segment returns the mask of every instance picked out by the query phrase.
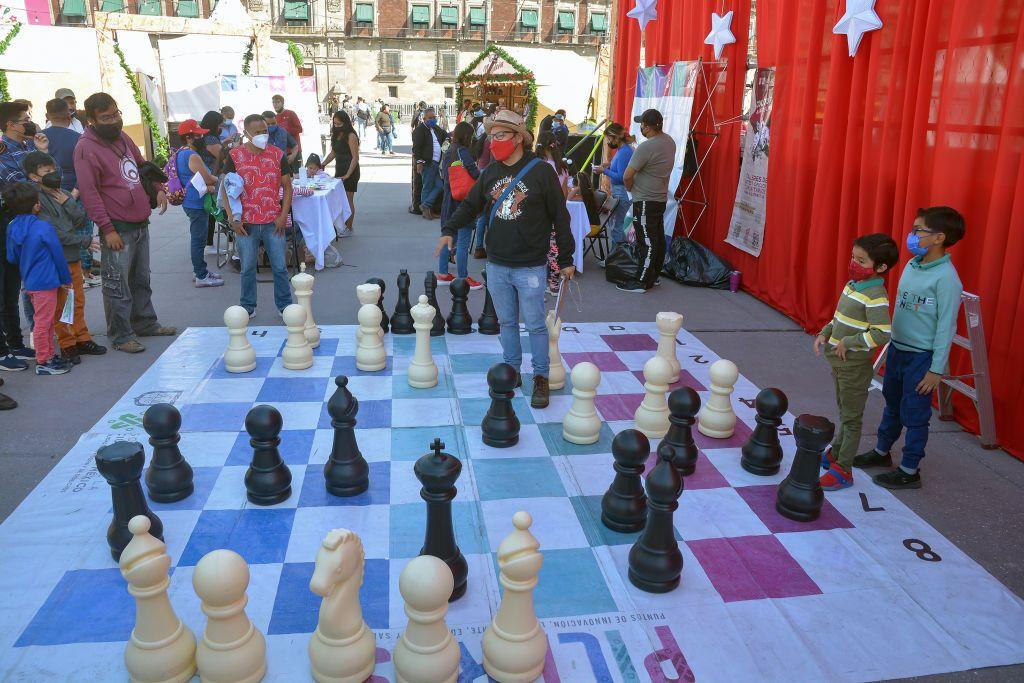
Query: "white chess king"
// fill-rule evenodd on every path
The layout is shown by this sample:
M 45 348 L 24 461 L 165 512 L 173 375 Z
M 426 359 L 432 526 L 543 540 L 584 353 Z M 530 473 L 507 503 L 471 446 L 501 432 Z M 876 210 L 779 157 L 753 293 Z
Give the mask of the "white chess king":
M 710 383 L 710 396 L 704 403 L 698 415 L 698 429 L 700 433 L 713 438 L 725 439 L 733 435 L 737 418 L 732 407 L 730 396 L 738 379 L 738 368 L 733 362 L 725 359 L 721 359 L 711 364 L 709 369 Z
M 236 373 L 243 373 L 253 371 L 256 366 L 256 353 L 247 338 L 248 312 L 241 306 L 235 305 L 225 309 L 224 320 L 229 336 L 228 346 L 224 354 L 224 367 L 227 372 Z
M 414 321 L 414 326 L 416 337 L 414 355 L 410 362 L 407 373 L 408 382 L 411 387 L 424 389 L 433 387 L 438 384 L 438 370 L 431 354 L 430 334 L 435 313 L 434 307 L 429 304 L 427 295 L 420 295 L 417 304 L 411 308 L 411 315 Z

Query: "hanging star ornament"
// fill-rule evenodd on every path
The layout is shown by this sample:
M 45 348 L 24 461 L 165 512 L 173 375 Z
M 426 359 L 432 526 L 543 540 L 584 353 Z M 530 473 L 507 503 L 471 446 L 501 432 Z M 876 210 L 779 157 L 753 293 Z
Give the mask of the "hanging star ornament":
M 635 0 L 635 7 L 628 12 L 626 15 L 637 20 L 641 31 L 644 31 L 648 22 L 657 19 L 657 0 Z
M 833 29 L 833 33 L 838 35 L 843 34 L 847 35 L 849 57 L 855 56 L 862 38 L 866 32 L 880 29 L 883 25 L 881 19 L 874 10 L 875 0 L 847 0 L 845 13 Z
M 705 44 L 714 46 L 714 54 L 716 60 L 720 59 L 722 51 L 725 45 L 735 43 L 736 39 L 730 27 L 733 16 L 733 11 L 729 11 L 723 17 L 712 11 L 711 20 L 712 26 L 711 31 L 704 40 Z

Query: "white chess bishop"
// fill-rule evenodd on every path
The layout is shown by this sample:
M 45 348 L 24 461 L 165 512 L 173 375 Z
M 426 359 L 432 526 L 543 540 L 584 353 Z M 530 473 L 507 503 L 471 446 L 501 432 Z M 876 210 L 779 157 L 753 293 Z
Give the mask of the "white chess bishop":
M 654 355 L 645 364 L 643 370 L 645 382 L 645 396 L 635 413 L 635 427 L 650 439 L 659 439 L 665 436 L 669 427 L 669 413 L 667 403 L 668 384 L 672 371 L 669 361 L 658 355 Z
M 288 333 L 287 341 L 281 355 L 283 368 L 290 370 L 302 370 L 310 368 L 313 364 L 313 353 L 305 334 L 305 324 L 307 316 L 305 308 L 298 304 L 291 304 L 284 309 L 282 316 Z
M 256 356 L 255 351 L 247 338 L 248 313 L 242 306 L 234 305 L 226 309 L 224 316 L 224 322 L 229 334 L 228 346 L 224 354 L 224 367 L 227 372 L 236 373 L 243 373 L 253 371 L 256 366 Z
M 594 363 L 584 361 L 577 364 L 573 369 L 570 376 L 572 385 L 573 401 L 569 410 L 563 420 L 563 438 L 570 443 L 583 444 L 594 444 L 600 439 L 601 421 L 596 412 L 595 405 L 596 390 L 601 380 L 601 372 Z
M 407 372 L 408 384 L 415 388 L 430 388 L 438 385 L 438 370 L 431 354 L 430 339 L 430 334 L 435 314 L 435 308 L 429 304 L 427 295 L 420 295 L 417 304 L 411 308 L 411 315 L 414 321 L 414 326 L 416 337 L 414 354 Z
M 128 583 L 128 590 L 136 602 L 136 621 L 124 654 L 125 663 L 132 683 L 184 683 L 191 680 L 196 671 L 196 640 L 193 634 L 176 615 L 168 598 L 170 558 L 164 543 L 149 533 L 151 522 L 146 515 L 137 515 L 128 522 L 133 537 L 120 556 L 119 564 L 121 573 Z
M 308 645 L 313 679 L 319 683 L 361 683 L 372 675 L 375 665 L 375 635 L 364 623 L 359 598 L 359 591 L 363 581 L 365 556 L 361 540 L 354 532 L 344 529 L 334 529 L 327 534 L 318 551 L 313 575 L 310 582 L 310 590 L 323 598 L 319 612 L 318 623 Z
M 497 555 L 500 571 L 499 581 L 504 590 L 499 610 L 485 631 L 482 642 L 484 668 L 489 676 L 502 683 L 529 683 L 535 680 L 543 670 L 548 649 L 547 637 L 534 613 L 533 592 L 538 582 L 538 576 L 543 560 L 539 543 L 529 530 L 532 520 L 528 512 L 520 511 L 513 516 L 514 530 L 500 544 Z
M 445 621 L 449 598 L 454 587 L 454 578 L 450 569 L 442 560 L 430 555 L 421 555 L 411 560 L 401 572 L 399 585 L 409 622 L 392 653 L 396 683 L 456 683 L 460 669 L 460 649 Z
M 726 439 L 733 435 L 737 418 L 732 407 L 730 396 L 738 379 L 739 372 L 737 367 L 732 361 L 721 359 L 711 364 L 709 368 L 710 384 L 710 396 L 704 403 L 697 416 L 699 432 L 713 438 Z
M 372 298 L 373 303 L 363 303 L 357 314 L 360 327 L 356 355 L 356 368 L 363 371 L 376 371 L 383 370 L 386 366 L 386 353 L 384 348 L 380 325 L 382 318 L 382 314 L 376 303 L 380 295 L 380 288 L 377 284 L 363 284 L 357 286 L 357 294 L 361 302 Z
M 656 354 L 662 357 L 669 362 L 672 369 L 668 384 L 673 384 L 679 381 L 681 367 L 676 354 L 676 336 L 683 325 L 683 317 L 680 313 L 668 312 L 659 312 L 656 316 L 656 322 L 659 332 L 659 340 Z
M 561 328 L 561 320 L 555 318 L 555 310 L 547 312 L 546 323 L 549 339 L 549 389 L 556 390 L 564 388 L 566 377 L 566 370 L 559 351 L 559 339 Z
M 306 265 L 303 261 L 300 265 L 300 272 L 293 276 L 291 280 L 297 301 L 306 311 L 306 317 L 304 334 L 312 349 L 318 348 L 320 344 L 320 332 L 314 321 L 312 306 L 312 296 L 316 278 L 306 272 Z

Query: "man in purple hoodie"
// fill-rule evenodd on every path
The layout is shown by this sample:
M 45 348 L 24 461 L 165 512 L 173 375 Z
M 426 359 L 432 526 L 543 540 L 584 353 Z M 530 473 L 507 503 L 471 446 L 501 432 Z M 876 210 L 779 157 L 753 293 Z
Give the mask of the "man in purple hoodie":
M 99 228 L 101 234 L 103 295 L 108 336 L 117 351 L 136 353 L 146 350 L 137 337 L 175 335 L 176 328 L 160 326 L 151 300 L 149 230 L 150 203 L 138 171 L 143 159 L 137 146 L 123 130 L 123 120 L 116 102 L 110 95 L 100 92 L 86 98 L 84 105 L 88 125 L 74 151 L 74 165 L 79 184 L 80 198 L 89 216 Z M 167 210 L 167 195 L 161 190 L 157 196 L 161 214 Z

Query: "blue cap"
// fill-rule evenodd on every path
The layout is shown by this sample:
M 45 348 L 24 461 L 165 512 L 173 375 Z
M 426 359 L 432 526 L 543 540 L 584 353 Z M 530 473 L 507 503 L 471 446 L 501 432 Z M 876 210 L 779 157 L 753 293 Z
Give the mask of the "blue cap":
M 473 112 L 473 116 L 476 117 L 483 117 L 486 115 L 484 111 L 482 109 L 478 109 Z

